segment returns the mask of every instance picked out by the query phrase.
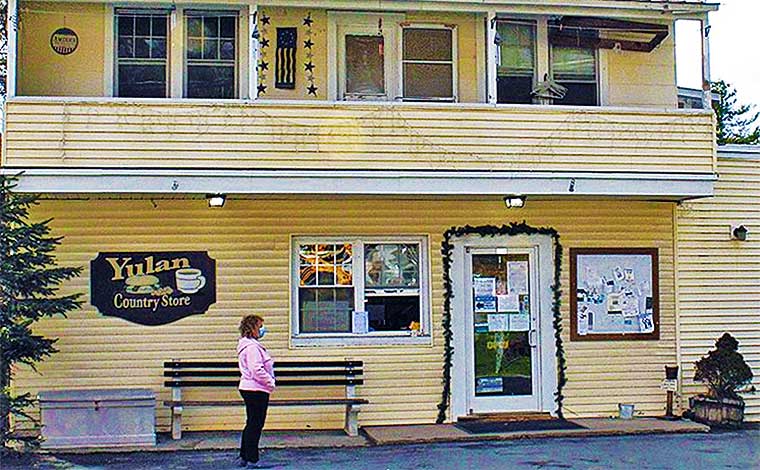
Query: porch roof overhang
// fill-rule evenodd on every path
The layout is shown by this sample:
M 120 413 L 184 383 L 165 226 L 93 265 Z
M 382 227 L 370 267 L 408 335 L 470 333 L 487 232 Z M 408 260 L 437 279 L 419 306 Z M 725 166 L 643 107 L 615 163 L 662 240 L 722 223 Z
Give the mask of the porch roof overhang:
M 198 4 L 208 5 L 233 3 L 256 5 L 263 8 L 270 7 L 318 8 L 337 10 L 370 11 L 443 11 L 482 12 L 506 10 L 514 14 L 553 14 L 589 16 L 606 16 L 630 18 L 637 17 L 655 18 L 680 17 L 698 18 L 719 8 L 719 3 L 705 2 L 690 0 L 505 0 L 257 0 L 230 1 L 226 0 L 186 0 L 178 3 L 189 5 Z M 133 6 L 166 5 L 169 3 L 155 0 L 135 0 L 129 3 Z M 57 2 L 78 3 L 112 3 L 108 0 L 53 0 Z
M 165 169 L 101 169 L 11 168 L 0 169 L 3 174 L 14 175 L 21 173 L 16 191 L 27 193 L 113 195 L 121 194 L 200 195 L 219 193 L 258 196 L 309 196 L 459 197 L 502 196 L 513 194 L 546 198 L 607 198 L 674 201 L 713 196 L 716 176 L 711 174 L 661 173 L 604 173 L 600 172 L 500 171 L 342 170 L 187 170 Z
M 677 0 L 493 0 L 324 0 L 258 0 L 257 4 L 261 7 L 271 6 L 360 10 L 385 11 L 449 11 L 482 12 L 506 10 L 513 14 L 553 14 L 589 16 L 638 17 L 653 19 L 667 17 L 700 17 L 719 8 L 719 3 Z

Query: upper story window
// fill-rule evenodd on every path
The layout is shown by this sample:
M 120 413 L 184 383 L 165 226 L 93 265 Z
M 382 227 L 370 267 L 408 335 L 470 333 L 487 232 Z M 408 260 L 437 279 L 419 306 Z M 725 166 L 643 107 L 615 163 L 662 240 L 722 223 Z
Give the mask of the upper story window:
M 348 34 L 344 37 L 345 45 L 345 98 L 350 99 L 386 98 L 385 74 L 385 43 L 383 35 L 367 34 Z
M 598 90 L 597 49 L 589 46 L 589 42 L 597 40 L 598 33 L 595 29 L 578 27 L 564 27 L 559 25 L 554 21 L 549 21 L 549 38 L 550 48 L 549 52 L 550 64 L 550 71 L 555 81 L 567 88 L 567 93 L 563 99 L 556 101 L 556 104 L 593 106 L 598 104 Z
M 571 105 L 597 105 L 599 101 L 598 94 L 598 64 L 597 49 L 590 46 L 596 42 L 598 32 L 592 28 L 560 25 L 555 21 L 542 18 L 533 21 L 517 19 L 502 19 L 496 22 L 497 34 L 499 41 L 499 59 L 497 67 L 497 103 L 522 103 L 527 104 L 536 102 L 532 94 L 535 87 L 548 76 L 568 90 L 563 99 L 554 99 L 554 104 Z
M 117 10 L 116 19 L 116 46 L 117 50 L 116 79 L 116 95 L 122 97 L 166 97 L 168 93 L 167 79 L 168 21 L 168 13 L 164 12 Z
M 499 61 L 497 69 L 497 103 L 514 103 L 529 104 L 533 102 L 531 94 L 533 89 L 536 66 L 535 54 L 536 46 L 536 27 L 534 22 L 500 21 L 497 25 L 497 31 L 501 41 L 499 48 Z
M 455 64 L 453 36 L 455 32 L 449 27 L 405 27 L 402 31 L 402 82 L 403 99 L 408 100 L 439 100 L 452 101 L 455 97 Z
M 190 98 L 235 98 L 237 77 L 236 68 L 237 44 L 237 22 L 238 18 L 236 12 L 204 12 L 186 11 L 185 78 L 186 96 Z
M 331 35 L 329 57 L 337 66 L 330 79 L 331 87 L 330 97 L 341 100 L 397 100 L 420 101 L 455 101 L 457 86 L 456 30 L 453 26 L 434 24 L 411 24 L 403 22 L 405 16 L 398 14 L 359 14 L 336 12 L 329 15 Z
M 294 240 L 293 277 L 294 281 L 292 299 L 294 340 L 299 344 L 337 344 L 398 342 L 429 335 L 429 299 L 427 294 L 427 249 L 422 237 L 367 238 L 351 239 L 320 237 L 316 238 L 302 238 Z
M 556 102 L 557 104 L 574 105 L 585 105 L 592 106 L 598 104 L 597 93 L 597 69 L 596 50 L 591 48 L 553 46 L 550 51 L 550 67 L 555 81 L 567 88 L 567 92 L 564 98 Z

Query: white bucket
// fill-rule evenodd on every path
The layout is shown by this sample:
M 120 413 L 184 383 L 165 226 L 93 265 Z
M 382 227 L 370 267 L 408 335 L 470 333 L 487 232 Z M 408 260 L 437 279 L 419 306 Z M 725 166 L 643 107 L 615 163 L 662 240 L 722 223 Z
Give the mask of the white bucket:
M 634 414 L 634 404 L 619 404 L 619 418 L 628 420 L 633 418 Z

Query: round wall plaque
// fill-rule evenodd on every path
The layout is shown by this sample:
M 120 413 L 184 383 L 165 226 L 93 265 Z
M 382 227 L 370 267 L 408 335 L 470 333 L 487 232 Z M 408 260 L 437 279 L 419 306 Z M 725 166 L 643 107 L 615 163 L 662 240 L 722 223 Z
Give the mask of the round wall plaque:
M 50 39 L 51 48 L 57 53 L 61 55 L 68 55 L 72 53 L 77 49 L 79 40 L 77 35 L 73 30 L 63 27 L 65 28 L 60 28 L 53 32 Z

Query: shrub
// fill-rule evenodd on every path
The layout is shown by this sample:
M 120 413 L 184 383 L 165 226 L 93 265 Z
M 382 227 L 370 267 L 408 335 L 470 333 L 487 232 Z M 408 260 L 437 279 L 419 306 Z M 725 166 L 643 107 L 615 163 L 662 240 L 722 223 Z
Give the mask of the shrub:
M 694 380 L 706 383 L 709 397 L 717 399 L 741 399 L 737 392 L 750 383 L 753 373 L 738 350 L 738 341 L 728 333 L 724 333 L 715 343 L 716 348 L 708 353 L 705 357 L 696 362 L 696 369 Z

